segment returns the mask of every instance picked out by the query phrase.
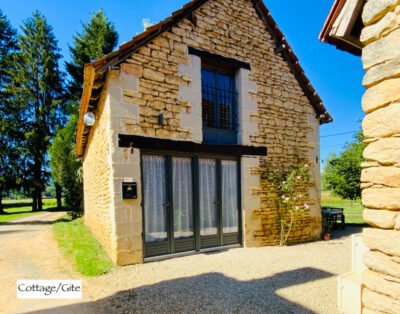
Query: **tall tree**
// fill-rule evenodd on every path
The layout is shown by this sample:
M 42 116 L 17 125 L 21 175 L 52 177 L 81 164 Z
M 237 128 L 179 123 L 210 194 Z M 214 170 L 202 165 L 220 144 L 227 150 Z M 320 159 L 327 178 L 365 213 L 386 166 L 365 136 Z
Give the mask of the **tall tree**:
M 71 78 L 68 84 L 68 99 L 70 115 L 70 119 L 65 128 L 59 130 L 53 143 L 50 152 L 52 173 L 55 182 L 62 186 L 65 198 L 65 203 L 68 208 L 73 209 L 82 209 L 82 198 L 83 192 L 81 171 L 82 173 L 82 165 L 80 160 L 77 160 L 75 150 L 76 132 L 79 110 L 79 101 L 82 93 L 84 65 L 95 60 L 100 58 L 104 55 L 109 53 L 116 47 L 118 40 L 118 36 L 113 23 L 109 21 L 102 10 L 100 10 L 91 16 L 90 21 L 82 24 L 82 31 L 74 36 L 73 41 L 73 46 L 70 46 L 71 58 L 71 62 L 66 62 L 66 68 Z
M 10 66 L 13 54 L 15 53 L 17 45 L 16 38 L 16 32 L 6 17 L 0 9 L 0 214 L 4 213 L 2 202 L 4 194 L 17 186 L 17 160 L 19 159 L 19 155 L 15 150 L 15 146 L 12 140 L 12 134 L 13 124 L 10 120 L 10 113 L 7 104 L 7 99 L 6 86 L 10 81 L 10 76 L 8 70 Z
M 345 199 L 354 200 L 361 197 L 361 189 L 360 185 L 361 173 L 361 163 L 363 160 L 363 152 L 365 145 L 363 142 L 363 136 L 361 130 L 356 136 L 354 141 L 346 145 L 345 149 L 339 156 L 333 155 L 328 158 L 323 174 L 325 183 L 327 187 L 338 195 Z
M 68 85 L 68 90 L 72 99 L 79 100 L 82 92 L 83 80 L 83 75 L 84 65 L 102 57 L 106 54 L 110 53 L 116 46 L 118 41 L 118 34 L 113 23 L 108 20 L 103 10 L 100 10 L 91 16 L 89 23 L 82 23 L 82 32 L 76 34 L 73 38 L 73 46 L 69 46 L 72 62 L 66 62 L 66 68 L 71 78 L 71 79 Z
M 61 57 L 52 28 L 47 22 L 45 17 L 36 11 L 33 16 L 25 20 L 21 28 L 21 33 L 18 37 L 19 52 L 15 56 L 10 74 L 11 80 L 8 89 L 11 99 L 12 106 L 19 112 L 19 116 L 15 123 L 24 134 L 24 153 L 31 177 L 29 181 L 29 186 L 32 194 L 33 202 L 32 211 L 43 210 L 42 196 L 48 176 L 48 166 L 47 151 L 52 138 L 62 119 L 62 97 L 63 93 L 62 74 L 59 68 L 59 62 Z

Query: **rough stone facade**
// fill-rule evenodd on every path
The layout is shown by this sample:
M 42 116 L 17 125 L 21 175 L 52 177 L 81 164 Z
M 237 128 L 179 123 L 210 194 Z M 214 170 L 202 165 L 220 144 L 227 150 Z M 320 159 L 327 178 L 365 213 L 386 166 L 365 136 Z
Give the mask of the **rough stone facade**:
M 115 259 L 115 234 L 113 200 L 111 181 L 112 171 L 110 161 L 110 102 L 108 97 L 102 103 L 97 112 L 97 123 L 92 129 L 89 136 L 87 149 L 84 156 L 83 168 L 84 184 L 84 203 L 85 213 L 84 218 L 86 224 L 101 243 L 109 256 Z
M 314 109 L 282 55 L 275 51 L 276 44 L 249 0 L 216 0 L 208 2 L 194 12 L 194 18 L 182 20 L 168 32 L 162 34 L 125 60 L 120 66 L 120 71 L 107 81 L 107 96 L 110 115 L 110 150 L 104 156 L 112 170 L 109 179 L 110 191 L 115 219 L 114 225 L 116 253 L 114 259 L 119 265 L 142 262 L 142 215 L 141 200 L 123 201 L 121 195 L 121 183 L 127 178 L 140 182 L 140 152 L 136 148 L 132 154 L 129 149 L 118 148 L 118 134 L 130 134 L 187 141 L 202 142 L 201 87 L 201 59 L 188 54 L 188 46 L 211 53 L 247 62 L 251 65 L 251 70 L 240 69 L 236 76 L 236 83 L 239 94 L 239 144 L 268 147 L 268 157 L 243 157 L 241 161 L 242 169 L 242 199 L 244 242 L 247 247 L 279 244 L 279 228 L 273 195 L 267 193 L 268 187 L 261 186 L 259 174 L 265 166 L 282 168 L 307 163 L 310 167 L 312 181 L 305 191 L 310 207 L 309 213 L 296 224 L 289 242 L 298 242 L 314 240 L 320 237 L 321 229 L 319 158 L 319 120 Z M 87 149 L 85 164 L 90 160 L 92 140 Z M 160 126 L 159 119 L 160 112 L 164 117 L 164 123 Z M 86 165 L 85 173 L 89 171 L 92 165 Z M 88 211 L 97 211 L 92 205 Z M 94 220 L 86 219 L 89 224 Z
M 363 313 L 400 313 L 400 175 L 400 128 L 399 124 L 400 114 L 400 46 L 400 1 L 394 0 L 369 0 L 366 4 L 362 15 L 365 26 L 362 32 L 361 39 L 366 46 L 363 50 L 362 59 L 366 72 L 363 83 L 367 90 L 363 98 L 362 103 L 366 116 L 363 122 L 363 131 L 368 145 L 363 155 L 367 161 L 363 164 L 362 179 L 362 200 L 365 207 L 364 220 L 375 228 L 367 229 L 364 233 L 364 241 L 367 247 L 371 249 L 364 257 L 364 262 L 368 268 L 363 275 Z

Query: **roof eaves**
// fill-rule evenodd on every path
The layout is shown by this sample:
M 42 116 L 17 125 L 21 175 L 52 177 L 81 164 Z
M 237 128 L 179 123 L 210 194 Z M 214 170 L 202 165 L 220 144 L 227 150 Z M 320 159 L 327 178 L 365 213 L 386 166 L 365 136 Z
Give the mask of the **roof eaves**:
M 81 105 L 78 123 L 77 129 L 76 146 L 76 155 L 79 157 L 83 155 L 83 146 L 85 145 L 84 141 L 83 136 L 85 132 L 85 126 L 83 122 L 83 118 L 88 109 L 90 101 L 92 90 L 93 85 L 95 80 L 95 69 L 92 65 L 88 64 L 84 68 L 84 86 L 81 101 Z
M 319 36 L 320 41 L 326 43 L 333 45 L 338 49 L 349 52 L 354 55 L 359 56 L 361 55 L 361 49 L 343 40 L 341 40 L 330 35 L 331 31 L 336 20 L 340 14 L 345 5 L 348 0 L 335 0 L 335 1 L 331 9 L 322 29 Z
M 282 53 L 296 78 L 299 82 L 305 94 L 309 99 L 317 114 L 321 124 L 333 122 L 332 118 L 324 106 L 320 97 L 313 87 L 306 75 L 291 47 L 280 29 L 262 0 L 252 0 L 253 3 L 257 11 L 264 22 L 265 25 L 272 35 L 278 46 L 279 45 L 283 45 L 287 48 L 282 51 Z

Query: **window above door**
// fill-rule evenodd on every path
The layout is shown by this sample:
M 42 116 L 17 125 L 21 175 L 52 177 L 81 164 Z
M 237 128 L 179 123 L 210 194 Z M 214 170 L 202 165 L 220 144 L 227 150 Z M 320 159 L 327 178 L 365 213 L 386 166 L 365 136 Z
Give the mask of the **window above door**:
M 204 142 L 209 143 L 232 144 L 237 144 L 238 117 L 238 111 L 237 94 L 235 86 L 235 77 L 220 71 L 211 70 L 203 66 L 201 74 L 202 74 L 202 114 Z
M 229 64 L 218 63 L 211 59 L 202 59 L 202 69 L 201 73 L 202 83 L 202 114 L 203 136 L 203 142 L 215 144 L 237 144 L 238 120 L 238 96 L 235 85 L 235 69 L 229 67 Z
M 240 68 L 250 69 L 250 65 L 247 63 L 198 50 L 189 47 L 189 53 L 201 57 L 202 114 L 203 143 L 212 144 L 238 144 L 239 119 L 238 96 L 238 92 L 236 86 L 237 73 Z

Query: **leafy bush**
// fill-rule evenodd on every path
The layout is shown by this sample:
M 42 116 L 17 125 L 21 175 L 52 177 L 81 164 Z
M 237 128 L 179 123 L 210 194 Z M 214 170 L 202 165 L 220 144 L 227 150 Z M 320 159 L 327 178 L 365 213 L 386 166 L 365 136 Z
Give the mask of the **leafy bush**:
M 363 152 L 365 145 L 363 142 L 363 136 L 360 131 L 356 136 L 355 141 L 346 145 L 346 149 L 337 157 L 336 155 L 332 155 L 328 158 L 323 175 L 326 188 L 332 191 L 336 194 L 344 199 L 351 200 L 355 200 L 361 197 L 361 189 L 360 185 L 361 171 L 361 163 L 363 160 Z

